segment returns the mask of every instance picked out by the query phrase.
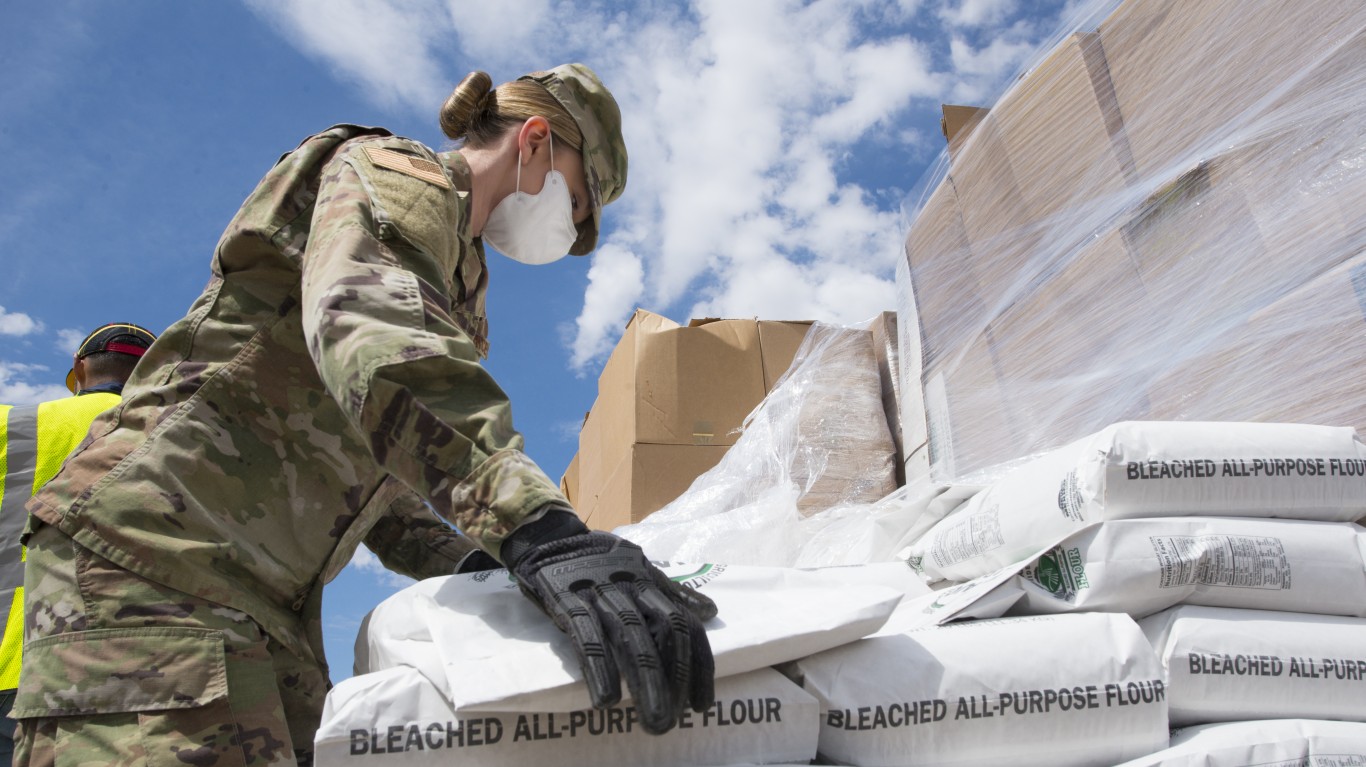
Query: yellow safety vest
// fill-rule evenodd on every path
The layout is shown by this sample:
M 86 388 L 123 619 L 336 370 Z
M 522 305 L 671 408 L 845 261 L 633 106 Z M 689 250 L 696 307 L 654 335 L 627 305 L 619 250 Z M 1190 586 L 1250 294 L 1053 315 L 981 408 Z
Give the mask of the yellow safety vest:
M 23 564 L 27 554 L 19 540 L 26 523 L 25 504 L 36 491 L 57 473 L 65 459 L 85 437 L 94 418 L 121 400 L 115 393 L 99 392 L 46 402 L 35 406 L 15 407 L 0 405 L 0 604 L 7 599 L 11 606 L 0 640 L 0 691 L 16 688 L 18 684 L 23 638 Z

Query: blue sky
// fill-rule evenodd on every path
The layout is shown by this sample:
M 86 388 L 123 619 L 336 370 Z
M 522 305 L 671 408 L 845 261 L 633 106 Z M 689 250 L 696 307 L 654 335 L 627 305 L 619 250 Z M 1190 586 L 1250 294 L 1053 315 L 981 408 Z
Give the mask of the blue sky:
M 597 372 L 636 305 L 684 321 L 694 315 L 855 322 L 894 307 L 893 271 L 903 234 L 902 209 L 940 153 L 939 103 L 986 104 L 1071 10 L 1062 0 L 742 0 L 599 2 L 419 0 L 250 0 L 246 2 L 56 1 L 9 7 L 0 36 L 0 264 L 0 402 L 19 404 L 67 395 L 61 383 L 75 346 L 87 331 L 107 321 L 133 321 L 159 332 L 180 317 L 206 283 L 211 250 L 240 203 L 275 160 L 309 134 L 341 121 L 377 125 L 445 149 L 435 117 L 439 104 L 464 73 L 483 68 L 498 82 L 565 61 L 583 61 L 596 69 L 621 102 L 632 169 L 624 198 L 610 207 L 597 254 L 530 268 L 490 253 L 491 370 L 510 395 L 531 456 L 558 477 L 576 449 L 576 427 L 595 397 Z M 327 591 L 325 629 L 334 680 L 350 675 L 352 641 L 361 616 L 406 580 L 382 573 L 363 552 Z

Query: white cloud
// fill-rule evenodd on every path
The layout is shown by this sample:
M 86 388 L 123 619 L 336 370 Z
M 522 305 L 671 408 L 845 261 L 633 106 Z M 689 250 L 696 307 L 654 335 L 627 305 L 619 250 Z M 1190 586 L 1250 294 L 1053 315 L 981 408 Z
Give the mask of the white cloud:
M 554 11 L 549 0 L 499 0 L 493 3 L 482 0 L 448 0 L 447 5 L 453 27 L 459 39 L 462 52 L 471 60 L 476 68 L 491 69 L 510 64 L 526 56 L 528 49 L 538 48 L 547 26 L 558 32 L 557 20 L 571 14 Z
M 984 103 L 1033 51 L 1045 19 L 1016 0 L 829 0 L 636 0 L 626 5 L 596 1 L 532 0 L 480 3 L 469 0 L 248 0 L 259 14 L 275 21 L 298 47 L 331 63 L 340 76 L 357 81 L 377 100 L 430 111 L 468 68 L 488 69 L 496 81 L 564 60 L 582 60 L 597 70 L 621 104 L 631 167 L 626 195 L 607 211 L 608 226 L 593 263 L 581 313 L 564 333 L 573 367 L 581 372 L 609 352 L 633 306 L 716 315 L 760 315 L 856 322 L 892 305 L 892 265 L 901 245 L 901 199 L 918 182 L 911 169 L 939 145 L 908 124 L 942 102 Z M 854 171 L 867 166 L 907 169 L 906 178 L 871 183 Z M 444 55 L 464 64 L 442 77 Z M 925 20 L 942 28 L 926 37 Z
M 881 29 L 867 19 L 886 21 L 894 10 L 885 4 L 831 0 L 805 4 L 776 0 L 699 0 L 694 27 L 672 20 L 667 28 L 647 24 L 641 51 L 626 54 L 609 80 L 622 103 L 632 155 L 632 177 L 622 210 L 609 212 L 619 224 L 611 240 L 628 244 L 645 262 L 645 301 L 658 310 L 691 296 L 693 314 L 841 318 L 848 312 L 815 299 L 821 281 L 861 275 L 889 277 L 900 234 L 895 203 L 880 208 L 869 191 L 841 178 L 844 162 L 855 145 L 885 132 L 903 133 L 898 123 L 916 99 L 934 99 L 945 86 L 945 78 L 932 72 L 928 52 L 899 28 Z M 574 360 L 606 347 L 597 336 L 576 345 Z M 594 311 L 591 295 L 585 297 L 585 316 Z
M 453 86 L 443 74 L 436 53 L 450 33 L 450 13 L 436 0 L 404 0 L 400 2 L 374 2 L 366 0 L 245 0 L 251 9 L 279 28 L 282 36 L 305 52 L 330 64 L 341 78 L 359 84 L 375 102 L 391 108 L 402 106 L 433 114 Z
M 939 17 L 949 25 L 957 27 L 977 27 L 1000 23 L 1015 12 L 1017 5 L 1016 0 L 962 0 L 956 3 L 948 2 L 939 11 Z
M 950 42 L 950 57 L 956 80 L 948 94 L 953 103 L 984 105 L 989 106 L 1006 77 L 1017 70 L 1037 49 L 1037 41 L 1030 37 L 1028 27 L 1018 25 L 1007 32 L 995 37 L 984 47 L 975 47 L 963 36 L 954 36 Z
M 608 244 L 599 248 L 592 256 L 593 262 L 588 274 L 589 284 L 585 294 L 585 307 L 576 321 L 574 331 L 571 335 L 572 365 L 581 371 L 588 361 L 610 350 L 612 343 L 640 299 L 643 288 L 643 269 L 639 256 L 615 244 Z
M 17 336 L 25 336 L 41 332 L 44 327 L 42 323 L 23 313 L 15 312 L 7 312 L 4 307 L 0 307 L 0 335 Z
M 0 403 L 12 405 L 29 405 L 70 396 L 69 392 L 63 383 L 53 383 L 49 379 L 53 378 L 47 366 L 9 362 L 0 360 Z M 31 380 L 38 376 L 43 377 L 36 383 Z
M 353 567 L 360 571 L 376 576 L 379 581 L 385 585 L 395 587 L 405 587 L 415 583 L 414 579 L 386 569 L 376 555 L 363 545 L 357 548 L 348 566 Z
M 66 355 L 74 355 L 87 334 L 86 332 L 78 329 L 70 328 L 65 328 L 57 330 L 57 347 L 60 352 Z

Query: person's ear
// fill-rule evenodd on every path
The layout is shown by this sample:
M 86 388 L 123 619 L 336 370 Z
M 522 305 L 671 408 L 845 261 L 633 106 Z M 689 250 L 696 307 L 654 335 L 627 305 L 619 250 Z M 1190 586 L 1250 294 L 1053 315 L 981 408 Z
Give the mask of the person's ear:
M 527 119 L 523 124 L 518 134 L 518 146 L 522 164 L 529 164 L 538 151 L 549 151 L 550 127 L 547 119 L 538 115 Z
M 76 388 L 77 392 L 81 391 L 84 387 L 86 377 L 85 364 L 83 359 L 78 358 L 74 359 L 72 368 L 76 384 Z

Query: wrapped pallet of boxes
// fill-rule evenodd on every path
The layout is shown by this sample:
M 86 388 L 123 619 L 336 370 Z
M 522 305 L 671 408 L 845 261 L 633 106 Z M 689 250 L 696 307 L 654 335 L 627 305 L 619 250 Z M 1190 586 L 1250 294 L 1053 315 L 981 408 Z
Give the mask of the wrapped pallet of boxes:
M 745 320 L 695 320 L 686 327 L 651 312 L 637 309 L 599 377 L 599 394 L 579 434 L 576 496 L 570 499 L 591 528 L 606 530 L 644 518 L 683 492 L 692 480 L 716 464 L 735 441 L 742 422 L 787 369 L 810 323 Z
M 852 563 L 891 559 L 898 536 L 890 530 L 874 531 L 879 519 L 903 519 L 898 508 L 873 508 L 896 489 L 896 449 L 883 406 L 883 393 L 872 333 L 860 327 L 845 327 L 816 323 L 808 333 L 788 373 L 746 421 L 742 435 L 717 466 L 701 476 L 679 498 L 641 522 L 616 530 L 659 558 L 679 560 L 789 566 Z M 848 534 L 865 542 L 847 549 L 850 559 L 825 558 L 829 546 L 844 546 L 833 537 L 832 525 L 845 527 Z
M 920 435 L 935 481 L 990 480 L 1008 462 L 1065 444 L 1110 423 L 1137 419 L 1327 423 L 1366 428 L 1366 398 L 1359 372 L 1366 360 L 1366 273 L 1360 243 L 1366 240 L 1366 156 L 1359 127 L 1366 82 L 1366 6 L 1324 0 L 1247 4 L 1236 0 L 1133 0 L 1083 7 L 1077 30 L 1034 59 L 992 106 L 969 114 L 950 142 L 949 160 L 921 185 L 927 193 L 907 205 L 914 212 L 898 277 L 900 336 L 922 344 L 924 368 L 903 371 L 902 392 L 919 387 L 925 410 L 901 413 L 903 438 L 910 456 Z
M 887 632 L 801 660 L 784 669 L 821 703 L 820 754 L 836 763 L 889 767 L 903 765 L 1046 765 L 1050 767 L 1111 764 L 1166 747 L 1168 728 L 1165 684 L 1157 658 L 1134 622 L 1125 615 L 1094 613 L 1081 615 L 984 621 L 900 632 Z

